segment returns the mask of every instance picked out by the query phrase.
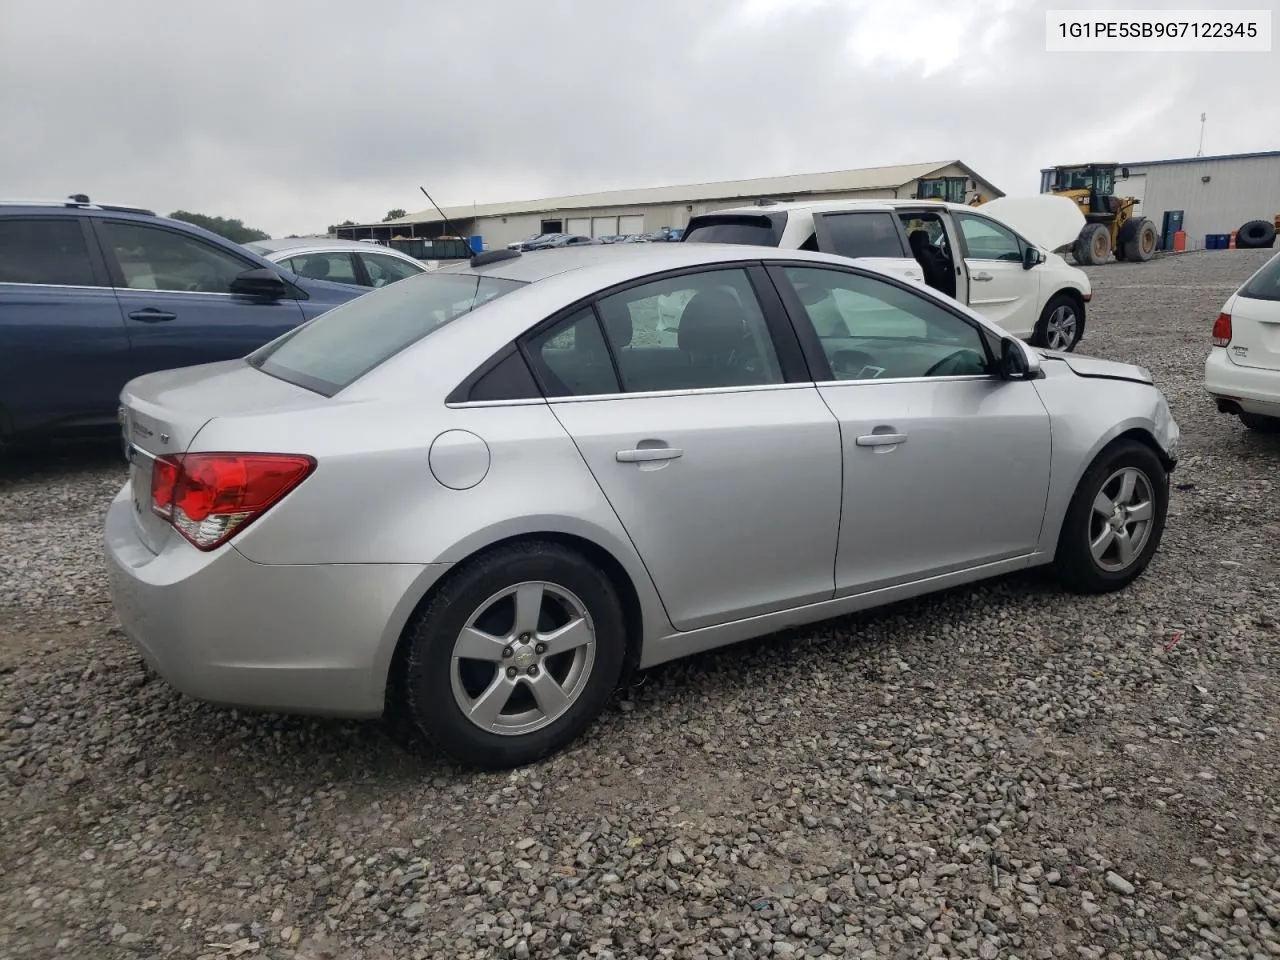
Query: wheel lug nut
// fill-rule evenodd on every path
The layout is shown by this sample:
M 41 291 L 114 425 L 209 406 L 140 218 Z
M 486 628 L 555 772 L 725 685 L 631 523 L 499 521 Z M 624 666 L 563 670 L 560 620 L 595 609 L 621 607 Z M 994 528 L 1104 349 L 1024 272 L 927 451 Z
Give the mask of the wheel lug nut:
M 545 643 L 540 643 L 536 645 L 535 650 L 536 654 L 541 655 L 545 653 L 547 648 Z
M 531 639 L 530 634 L 526 633 L 522 633 L 519 637 L 520 642 L 527 643 Z
M 503 657 L 507 659 L 511 658 L 514 654 L 514 650 L 509 646 L 503 649 Z
M 515 678 L 518 672 L 515 667 L 509 667 L 506 671 L 508 678 Z
M 538 672 L 538 667 L 536 665 L 528 667 L 528 675 L 532 677 L 537 676 Z

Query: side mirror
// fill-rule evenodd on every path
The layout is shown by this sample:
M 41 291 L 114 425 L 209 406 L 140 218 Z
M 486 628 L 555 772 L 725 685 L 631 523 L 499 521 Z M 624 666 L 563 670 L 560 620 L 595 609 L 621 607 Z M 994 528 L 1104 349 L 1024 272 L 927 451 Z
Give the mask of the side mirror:
M 1036 248 L 1029 245 L 1023 251 L 1022 265 L 1024 269 L 1030 269 L 1041 263 L 1045 260 L 1043 253 Z
M 1006 380 L 1031 380 L 1037 378 L 1041 368 L 1040 357 L 1027 345 L 1014 337 L 1005 337 L 1001 343 L 1001 377 Z
M 278 274 L 267 268 L 252 268 L 241 273 L 233 280 L 230 286 L 231 293 L 264 300 L 280 300 L 288 294 L 288 286 Z

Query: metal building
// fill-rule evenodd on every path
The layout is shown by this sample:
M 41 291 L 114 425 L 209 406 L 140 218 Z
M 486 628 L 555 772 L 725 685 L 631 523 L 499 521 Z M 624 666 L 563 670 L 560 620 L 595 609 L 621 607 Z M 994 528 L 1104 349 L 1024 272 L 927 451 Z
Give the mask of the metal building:
M 1118 196 L 1131 196 L 1140 199 L 1139 212 L 1152 222 L 1164 237 L 1167 214 L 1182 211 L 1182 230 L 1187 233 L 1187 249 L 1203 249 L 1208 234 L 1228 234 L 1248 221 L 1261 219 L 1272 223 L 1280 213 L 1280 150 L 1264 152 L 1123 163 L 1130 175 L 1127 180 L 1116 179 L 1115 191 Z
M 515 202 L 443 207 L 448 223 L 447 229 L 439 212 L 431 208 L 393 221 L 337 227 L 338 237 L 387 241 L 397 238 L 433 238 L 445 236 L 480 236 L 485 249 L 493 249 L 542 233 L 560 232 L 595 237 L 644 234 L 668 228 L 682 229 L 694 215 L 769 198 L 781 201 L 810 197 L 837 199 L 930 196 L 961 202 L 999 198 L 1005 194 L 961 161 L 939 161 L 893 166 L 722 182 L 623 190 Z M 423 257 L 457 255 L 442 248 Z

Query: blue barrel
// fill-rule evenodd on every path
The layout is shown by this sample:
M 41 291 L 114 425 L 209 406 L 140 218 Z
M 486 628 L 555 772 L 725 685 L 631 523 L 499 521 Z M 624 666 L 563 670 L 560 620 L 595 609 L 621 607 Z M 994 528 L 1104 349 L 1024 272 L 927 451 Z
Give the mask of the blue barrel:
M 468 241 L 470 247 L 474 253 L 478 254 L 483 252 L 483 244 L 482 235 L 470 235 Z

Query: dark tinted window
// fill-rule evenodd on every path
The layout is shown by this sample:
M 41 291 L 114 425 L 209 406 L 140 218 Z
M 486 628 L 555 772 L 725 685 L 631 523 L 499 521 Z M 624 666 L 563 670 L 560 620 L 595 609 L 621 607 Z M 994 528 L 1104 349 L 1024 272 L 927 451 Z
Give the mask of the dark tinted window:
M 898 258 L 907 256 L 901 238 L 894 215 L 889 212 L 861 212 L 857 213 L 834 213 L 821 215 L 821 222 L 825 225 L 829 240 L 829 252 L 848 257 L 875 257 Z
M 775 246 L 779 243 L 785 224 L 785 214 L 777 214 L 772 218 L 762 215 L 710 215 L 693 218 L 683 236 L 683 242 L 729 243 L 748 245 Z
M 513 352 L 477 380 L 472 386 L 465 399 L 473 402 L 510 400 L 540 398 L 541 394 L 520 352 Z
M 1241 296 L 1252 299 L 1271 300 L 1280 300 L 1280 256 L 1277 256 L 1268 263 L 1252 278 L 1247 283 L 1240 292 Z
M 0 219 L 0 282 L 8 283 L 91 286 L 97 286 L 80 222 L 74 219 L 41 218 L 28 220 Z
M 593 310 L 586 307 L 531 339 L 528 348 L 537 372 L 545 386 L 547 395 L 555 397 L 612 394 L 619 392 L 617 377 L 609 350 Z
M 100 222 L 99 233 L 108 254 L 118 265 L 124 287 L 136 290 L 158 290 L 207 293 L 230 293 L 230 285 L 240 273 L 257 265 L 201 239 L 168 229 L 130 222 Z
M 249 356 L 249 361 L 267 373 L 327 395 L 332 395 L 447 323 L 525 285 L 521 282 L 469 273 L 426 273 L 354 299 L 322 314 L 298 328 L 295 332 L 262 348 Z

